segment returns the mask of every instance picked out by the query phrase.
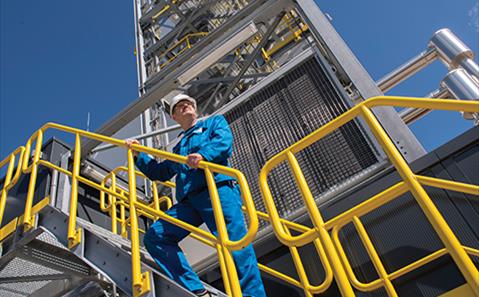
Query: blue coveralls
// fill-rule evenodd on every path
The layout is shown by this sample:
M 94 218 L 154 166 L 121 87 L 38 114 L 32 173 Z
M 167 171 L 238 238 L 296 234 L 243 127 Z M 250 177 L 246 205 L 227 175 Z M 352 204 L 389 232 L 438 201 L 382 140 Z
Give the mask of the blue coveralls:
M 179 219 L 195 226 L 199 226 L 204 222 L 212 233 L 217 237 L 217 231 L 212 207 L 203 170 L 191 168 L 186 165 L 168 161 L 158 162 L 141 152 L 135 162 L 136 166 L 151 180 L 167 181 L 176 175 L 176 196 L 178 203 L 171 207 L 166 213 L 171 216 Z M 157 220 L 147 231 L 144 238 L 144 245 L 157 263 L 168 276 L 191 291 L 198 291 L 204 288 L 197 274 L 193 271 L 178 243 L 188 235 L 188 231 L 162 220 Z M 174 153 L 185 156 L 192 153 L 200 153 L 206 161 L 228 166 L 228 159 L 232 152 L 232 134 L 227 122 L 223 116 L 214 116 L 203 121 L 198 121 L 195 126 L 185 131 L 180 141 L 173 149 Z M 239 189 L 233 182 L 233 178 L 220 174 L 214 174 L 230 240 L 239 240 L 246 232 L 244 219 L 241 209 L 241 201 Z M 237 269 L 243 296 L 266 297 L 254 251 L 251 244 L 244 249 L 232 252 Z

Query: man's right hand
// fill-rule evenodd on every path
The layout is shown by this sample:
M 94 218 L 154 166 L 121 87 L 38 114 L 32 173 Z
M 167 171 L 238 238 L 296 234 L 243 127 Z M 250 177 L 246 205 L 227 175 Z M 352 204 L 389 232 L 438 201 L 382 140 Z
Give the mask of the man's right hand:
M 134 139 L 127 139 L 126 138 L 125 143 L 127 146 L 127 147 L 131 149 L 133 144 L 140 145 L 140 142 L 138 140 Z M 139 152 L 135 151 L 133 151 L 134 156 L 136 156 L 136 158 L 139 154 Z

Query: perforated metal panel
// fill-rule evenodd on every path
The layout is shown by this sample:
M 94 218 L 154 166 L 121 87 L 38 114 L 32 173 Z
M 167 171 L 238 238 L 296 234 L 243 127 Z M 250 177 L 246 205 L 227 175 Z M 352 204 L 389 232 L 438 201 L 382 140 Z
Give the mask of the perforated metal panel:
M 230 124 L 235 138 L 232 165 L 244 172 L 249 182 L 256 205 L 259 210 L 265 210 L 260 194 L 259 187 L 257 183 L 259 171 L 266 161 L 278 153 L 346 111 L 349 107 L 316 59 L 312 57 L 294 68 L 279 79 L 258 91 L 247 100 L 230 110 L 225 115 Z M 348 124 L 296 155 L 313 195 L 317 198 L 332 188 L 346 182 L 351 182 L 352 178 L 363 173 L 379 162 L 379 157 L 364 134 L 359 122 L 355 121 Z M 280 214 L 284 217 L 301 207 L 303 203 L 287 164 L 283 163 L 269 174 L 269 184 Z
M 4 280 L 6 278 L 18 278 L 18 281 L 4 282 L 0 283 L 0 297 L 19 296 L 27 296 L 49 283 L 49 280 L 41 281 L 20 281 L 21 278 L 25 277 L 42 275 L 47 276 L 61 273 L 61 271 L 56 270 L 36 264 L 21 258 L 15 258 L 6 265 L 0 272 L 0 279 Z

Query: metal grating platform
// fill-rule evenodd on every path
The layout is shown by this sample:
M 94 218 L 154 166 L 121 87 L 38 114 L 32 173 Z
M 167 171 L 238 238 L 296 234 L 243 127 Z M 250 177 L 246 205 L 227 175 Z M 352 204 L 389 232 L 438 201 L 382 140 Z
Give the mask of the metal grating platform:
M 0 271 L 0 297 L 27 296 L 31 294 L 46 285 L 50 282 L 49 277 L 61 275 L 61 271 L 49 268 L 29 261 L 21 258 L 15 258 L 6 265 L 5 268 Z M 41 281 L 34 279 L 37 278 L 42 278 L 47 279 Z

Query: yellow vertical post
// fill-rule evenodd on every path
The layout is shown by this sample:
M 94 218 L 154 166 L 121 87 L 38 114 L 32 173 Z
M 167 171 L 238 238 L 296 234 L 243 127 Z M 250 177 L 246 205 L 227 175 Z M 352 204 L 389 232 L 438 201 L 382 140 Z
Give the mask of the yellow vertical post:
M 127 152 L 128 164 L 129 192 L 129 203 L 131 234 L 130 236 L 131 242 L 132 276 L 133 280 L 133 292 L 134 296 L 140 296 L 150 291 L 150 282 L 148 272 L 141 274 L 141 268 L 140 255 L 139 242 L 138 219 L 136 209 L 136 204 L 137 200 L 136 193 L 136 177 L 133 153 L 129 148 Z
M 109 194 L 110 199 L 110 214 L 112 222 L 111 223 L 111 227 L 112 233 L 117 234 L 117 213 L 116 200 L 116 196 L 114 195 Z M 116 188 L 116 175 L 114 172 L 111 177 L 111 190 L 117 193 Z
M 160 204 L 158 194 L 157 184 L 155 182 L 151 182 L 152 191 L 153 195 L 154 204 L 155 208 L 155 210 L 160 211 Z
M 313 297 L 313 294 L 309 291 L 310 285 L 310 283 L 305 270 L 299 253 L 297 248 L 295 247 L 289 247 L 290 252 L 300 280 L 300 282 L 302 286 L 303 291 L 306 297 Z M 289 228 L 285 223 L 284 227 L 286 234 L 291 235 Z
M 226 268 L 227 269 L 232 293 L 232 297 L 241 297 L 242 295 L 235 264 L 232 256 L 232 252 L 227 248 L 226 243 L 228 240 L 228 235 L 222 209 L 221 204 L 213 174 L 212 173 L 209 168 L 206 167 L 204 170 L 209 192 L 210 197 L 214 214 L 217 230 L 219 242 L 221 246 Z
M 70 204 L 68 230 L 68 246 L 70 249 L 80 243 L 81 239 L 81 229 L 76 228 L 77 205 L 78 197 L 78 177 L 80 173 L 81 153 L 81 144 L 80 135 L 76 132 L 75 144 L 72 173 L 71 186 Z
M 324 248 L 340 291 L 343 297 L 351 297 L 355 295 L 339 257 L 335 249 L 331 238 L 324 226 L 324 222 L 311 192 L 297 160 L 291 151 L 287 151 L 287 158 L 292 170 L 296 183 L 298 186 L 303 198 L 311 219 L 318 233 L 321 242 Z
M 228 296 L 232 296 L 233 295 L 230 282 L 227 265 L 226 264 L 222 246 L 221 245 L 220 243 L 215 244 L 218 256 L 218 260 L 222 277 L 223 279 L 223 283 L 225 288 L 225 292 Z
M 120 216 L 121 236 L 125 238 L 128 238 L 127 226 L 126 221 L 125 207 L 123 203 L 121 203 L 120 206 Z
M 8 189 L 11 179 L 13 172 L 15 161 L 15 155 L 12 153 L 9 157 L 10 159 L 9 164 L 7 170 L 6 176 L 5 176 L 3 188 L 1 192 L 0 203 L 0 224 L 2 223 L 3 219 L 4 212 L 6 204 Z M 21 167 L 21 164 L 17 165 Z
M 37 177 L 38 167 L 37 163 L 40 158 L 41 150 L 43 139 L 43 130 L 39 130 L 28 140 L 24 159 L 23 161 L 24 165 L 23 167 L 25 171 L 28 167 L 28 163 L 31 145 L 31 143 L 36 135 L 36 143 L 35 152 L 33 158 L 32 165 L 31 163 L 32 168 L 30 173 L 30 177 L 28 189 L 27 196 L 25 204 L 24 219 L 23 223 L 24 225 L 24 231 L 28 231 L 32 228 L 34 223 L 33 218 L 31 213 L 32 211 L 33 200 L 35 192 L 36 179 Z
M 389 278 L 386 270 L 380 259 L 379 255 L 372 244 L 371 240 L 364 227 L 360 220 L 357 216 L 353 216 L 353 222 L 367 251 L 377 272 L 383 283 L 387 293 L 391 297 L 398 297 L 397 293 Z
M 372 112 L 367 106 L 363 105 L 361 111 L 364 118 L 389 158 L 415 198 L 424 213 L 443 243 L 466 280 L 476 295 L 479 296 L 479 273 L 471 259 L 462 246 L 460 242 L 447 223 L 422 186 L 418 181 L 415 175 L 392 142 Z

